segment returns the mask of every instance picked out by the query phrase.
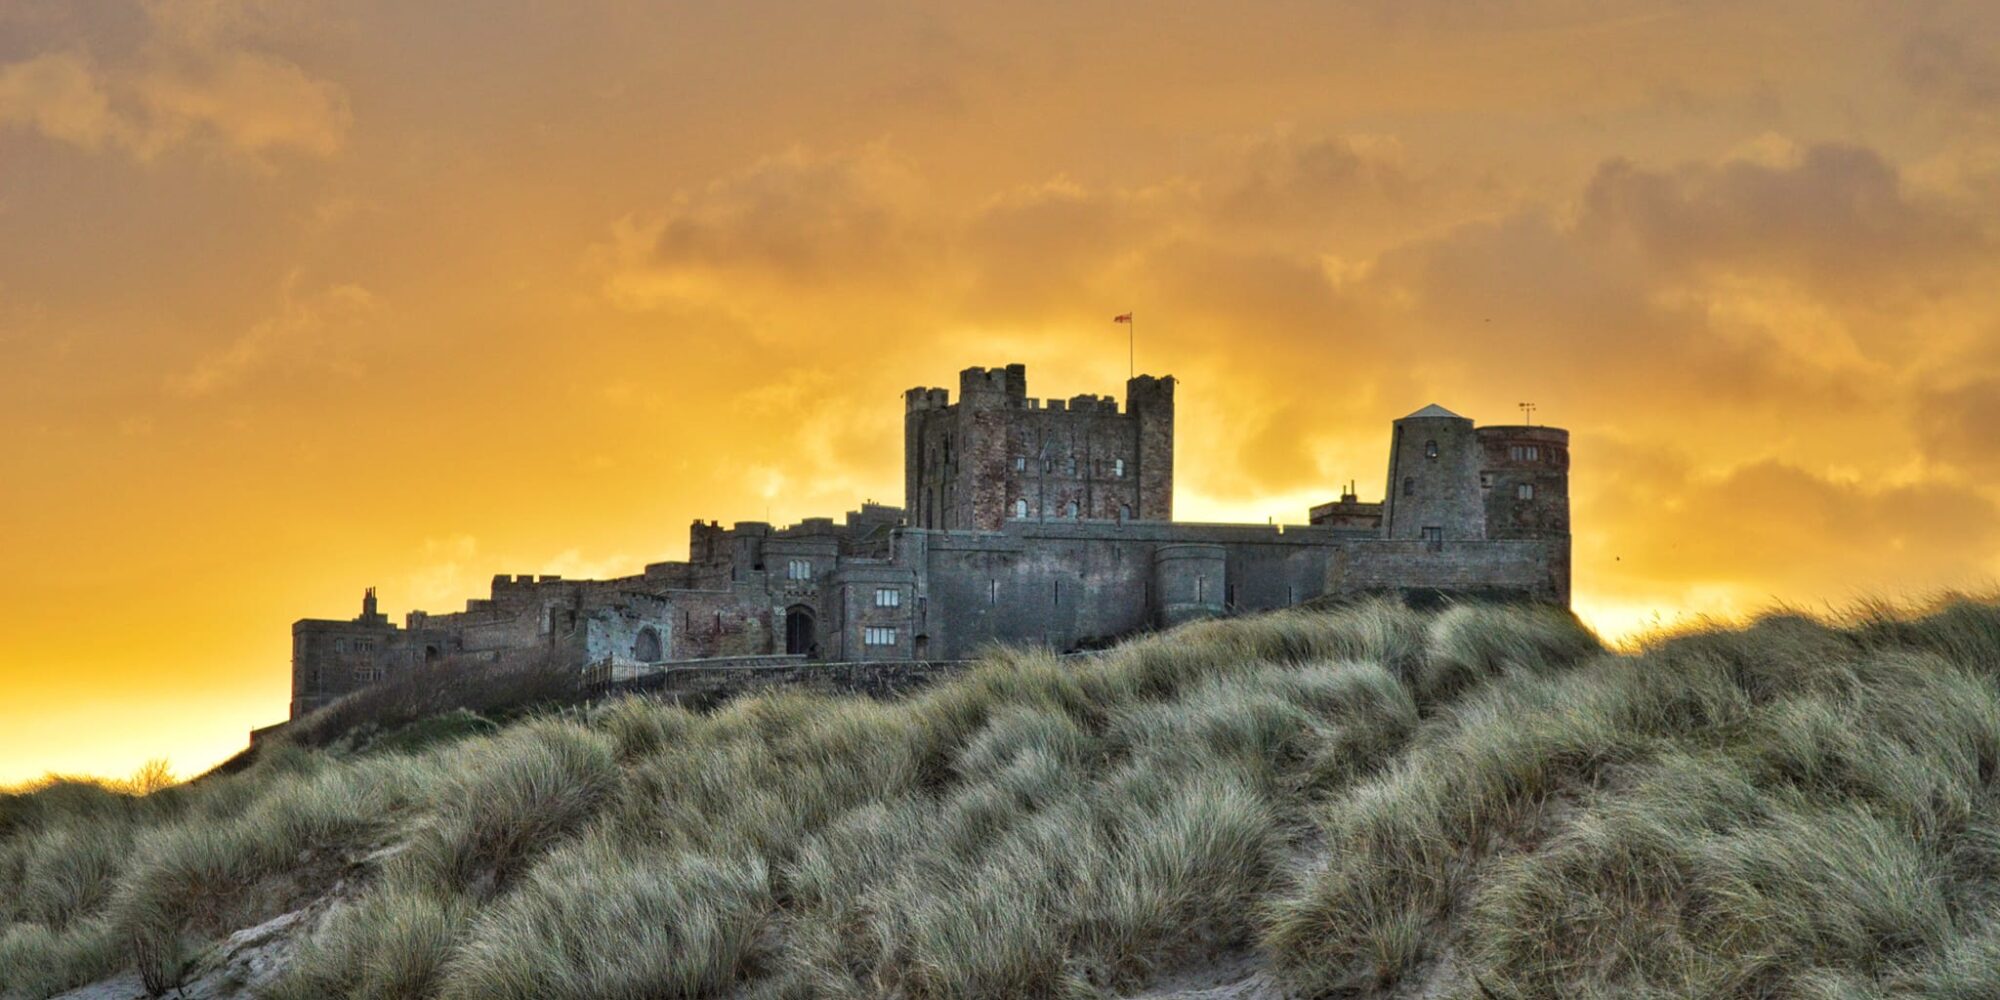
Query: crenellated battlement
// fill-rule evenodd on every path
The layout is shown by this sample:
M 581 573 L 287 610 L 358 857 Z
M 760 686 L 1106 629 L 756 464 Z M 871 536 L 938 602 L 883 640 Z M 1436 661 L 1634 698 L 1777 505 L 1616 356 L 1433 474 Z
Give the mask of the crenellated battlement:
M 1385 499 L 1363 502 L 1353 484 L 1307 513 L 1308 526 L 1190 524 L 1173 520 L 1175 378 L 1137 374 L 1126 382 L 1124 400 L 1096 392 L 1047 399 L 1028 396 L 1024 364 L 963 369 L 957 398 L 945 387 L 906 390 L 904 507 L 865 502 L 841 519 L 808 516 L 793 523 L 692 521 L 686 561 L 653 562 L 635 576 L 571 582 L 552 574 L 502 574 L 461 613 L 409 612 L 401 629 L 381 614 L 371 588 L 355 620 L 302 620 L 293 627 L 293 712 L 310 711 L 365 685 L 444 658 L 496 662 L 503 656 L 532 655 L 579 668 L 647 669 L 676 660 L 780 655 L 806 660 L 956 658 L 993 643 L 1031 643 L 1059 650 L 1097 648 L 1124 635 L 1192 618 L 1288 607 L 1319 598 L 1395 593 L 1413 601 L 1464 596 L 1567 603 L 1570 591 L 1569 432 L 1547 426 L 1484 426 L 1432 404 L 1393 422 Z

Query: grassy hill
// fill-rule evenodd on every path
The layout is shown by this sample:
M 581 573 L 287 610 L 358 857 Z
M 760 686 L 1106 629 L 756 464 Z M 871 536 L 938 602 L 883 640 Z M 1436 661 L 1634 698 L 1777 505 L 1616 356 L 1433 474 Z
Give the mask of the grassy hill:
M 1567 616 L 1545 610 L 1460 607 L 1426 615 L 1383 604 L 1201 623 L 1080 661 L 1003 651 L 961 679 L 896 703 L 783 695 L 741 700 L 705 716 L 636 699 L 536 718 L 407 749 L 341 752 L 281 747 L 242 771 L 142 796 L 71 782 L 0 797 L 0 981 L 9 997 L 38 997 L 126 973 L 156 990 L 198 979 L 207 990 L 279 997 L 995 997 L 1228 996 L 1571 997 L 1996 997 L 2000 978 L 2000 608 L 1961 601 L 1912 617 L 1870 607 L 1834 623 L 1772 615 L 1745 629 L 1686 632 L 1613 654 Z

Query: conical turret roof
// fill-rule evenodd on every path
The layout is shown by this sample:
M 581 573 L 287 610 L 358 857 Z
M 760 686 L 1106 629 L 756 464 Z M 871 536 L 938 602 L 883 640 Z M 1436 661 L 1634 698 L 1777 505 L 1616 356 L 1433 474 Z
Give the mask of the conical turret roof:
M 1402 419 L 1423 418 L 1435 418 L 1439 417 L 1457 419 L 1466 419 L 1465 418 L 1437 404 L 1432 403 L 1408 415 Z

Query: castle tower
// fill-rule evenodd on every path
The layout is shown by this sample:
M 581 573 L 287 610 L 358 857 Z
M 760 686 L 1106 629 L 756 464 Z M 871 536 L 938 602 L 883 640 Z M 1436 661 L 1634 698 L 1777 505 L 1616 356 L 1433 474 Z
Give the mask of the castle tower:
M 1000 368 L 968 368 L 960 373 L 959 399 L 953 403 L 946 389 L 921 387 L 906 391 L 905 506 L 911 526 L 922 529 L 999 531 L 1018 523 L 1069 520 L 1172 520 L 1173 378 L 1141 375 L 1128 381 L 1128 407 L 1122 414 L 1115 399 L 1093 395 L 1043 400 L 1027 397 L 1025 365 L 1013 364 Z
M 1551 586 L 1563 602 L 1568 602 L 1570 579 L 1570 524 L 1568 486 L 1569 431 L 1545 426 L 1506 425 L 1480 427 L 1477 431 L 1483 453 L 1481 479 L 1487 538 L 1541 540 L 1547 544 Z
M 1127 381 L 1127 407 L 1137 426 L 1137 450 L 1138 502 L 1135 515 L 1138 520 L 1172 521 L 1174 442 L 1174 398 L 1175 380 L 1170 376 L 1158 379 L 1144 374 Z
M 1472 421 L 1433 403 L 1394 422 L 1382 526 L 1383 537 L 1393 540 L 1423 540 L 1435 543 L 1485 539 L 1485 514 L 1479 482 L 1484 453 Z

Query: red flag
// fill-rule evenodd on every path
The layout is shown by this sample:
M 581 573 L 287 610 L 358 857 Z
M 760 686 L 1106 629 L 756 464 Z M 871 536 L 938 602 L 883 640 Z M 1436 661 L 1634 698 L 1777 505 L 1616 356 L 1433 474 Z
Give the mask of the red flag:
M 1118 315 L 1113 318 L 1113 323 L 1131 323 L 1133 319 L 1133 313 L 1127 313 Z

